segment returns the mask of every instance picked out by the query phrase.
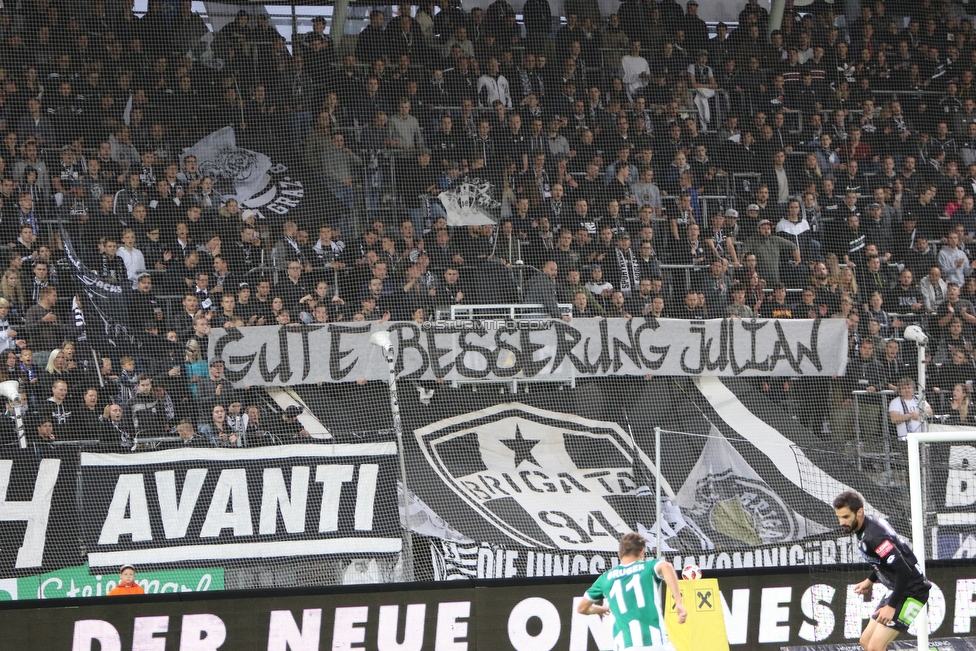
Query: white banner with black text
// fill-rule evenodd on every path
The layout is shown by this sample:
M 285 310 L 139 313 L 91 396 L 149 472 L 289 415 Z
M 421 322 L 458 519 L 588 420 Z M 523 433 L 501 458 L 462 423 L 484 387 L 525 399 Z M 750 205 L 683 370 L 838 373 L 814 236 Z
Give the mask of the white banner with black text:
M 209 357 L 224 360 L 226 377 L 240 386 L 285 385 L 389 379 L 389 366 L 381 349 L 369 343 L 372 332 L 390 330 L 399 379 L 462 381 L 466 380 L 567 379 L 586 377 L 663 375 L 672 376 L 842 376 L 847 362 L 847 324 L 844 319 L 806 320 L 753 320 L 595 319 L 572 320 L 468 321 L 413 323 L 340 323 L 317 326 L 275 326 L 212 330 Z

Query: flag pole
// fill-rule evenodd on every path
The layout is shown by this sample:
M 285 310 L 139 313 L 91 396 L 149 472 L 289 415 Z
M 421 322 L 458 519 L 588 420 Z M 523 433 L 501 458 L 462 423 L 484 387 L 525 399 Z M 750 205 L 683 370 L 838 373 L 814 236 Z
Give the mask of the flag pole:
M 370 337 L 370 343 L 382 349 L 386 358 L 389 369 L 389 381 L 388 385 L 393 423 L 398 445 L 398 456 L 401 479 L 401 506 L 404 520 L 403 539 L 401 556 L 405 581 L 414 581 L 414 563 L 412 533 L 410 523 L 407 494 L 408 490 L 402 423 L 399 406 L 394 355 L 391 336 L 388 330 L 381 330 L 373 333 Z

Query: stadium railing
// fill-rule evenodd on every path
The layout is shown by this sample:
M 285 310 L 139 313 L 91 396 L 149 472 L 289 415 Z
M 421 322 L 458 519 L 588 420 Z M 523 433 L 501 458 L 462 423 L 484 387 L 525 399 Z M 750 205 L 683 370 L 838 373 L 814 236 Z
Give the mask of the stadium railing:
M 474 305 L 452 305 L 449 311 L 437 311 L 436 317 L 439 321 L 448 316 L 451 320 L 498 319 L 512 320 L 548 318 L 543 304 L 476 304 Z M 558 304 L 562 315 L 571 315 L 573 305 L 566 303 Z
M 898 392 L 887 390 L 871 392 L 865 390 L 855 390 L 851 392 L 853 400 L 855 425 L 857 469 L 863 470 L 864 460 L 880 460 L 883 465 L 884 472 L 890 477 L 893 467 L 892 458 L 899 455 L 893 449 L 891 443 L 891 426 L 887 411 L 887 404 Z M 880 414 L 874 414 L 880 421 L 880 434 L 867 427 L 862 431 L 862 425 L 867 417 L 863 416 L 861 406 L 866 401 L 880 406 Z M 881 449 L 871 444 L 873 439 L 880 436 Z

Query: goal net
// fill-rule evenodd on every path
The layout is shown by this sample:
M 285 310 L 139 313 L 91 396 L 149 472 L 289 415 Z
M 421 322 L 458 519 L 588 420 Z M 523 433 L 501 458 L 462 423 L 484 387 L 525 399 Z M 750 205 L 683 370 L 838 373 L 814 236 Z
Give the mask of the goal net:
M 976 448 L 973 428 L 932 424 L 927 432 L 940 440 L 921 442 L 919 450 L 920 477 L 918 486 L 921 510 L 920 517 L 924 533 L 924 558 L 941 560 L 976 557 Z

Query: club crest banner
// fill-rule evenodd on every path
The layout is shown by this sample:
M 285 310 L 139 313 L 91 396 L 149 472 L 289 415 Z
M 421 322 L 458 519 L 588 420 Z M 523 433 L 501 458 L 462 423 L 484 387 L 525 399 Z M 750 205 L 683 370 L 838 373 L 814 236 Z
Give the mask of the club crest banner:
M 215 190 L 225 199 L 235 198 L 243 209 L 253 209 L 263 218 L 286 218 L 299 208 L 304 198 L 305 192 L 303 180 L 292 175 L 284 164 L 275 162 L 266 154 L 238 146 L 235 132 L 232 127 L 225 127 L 206 136 L 189 148 L 184 149 L 181 159 L 190 156 L 197 157 L 200 174 L 213 178 Z

